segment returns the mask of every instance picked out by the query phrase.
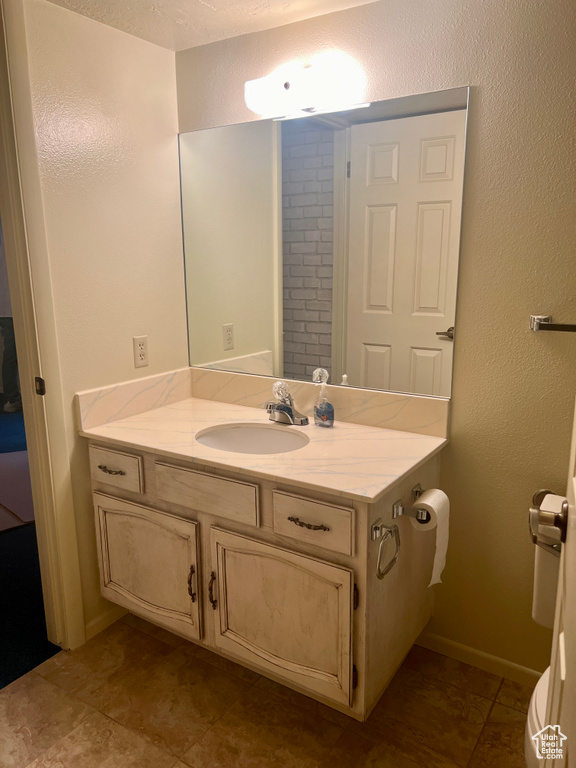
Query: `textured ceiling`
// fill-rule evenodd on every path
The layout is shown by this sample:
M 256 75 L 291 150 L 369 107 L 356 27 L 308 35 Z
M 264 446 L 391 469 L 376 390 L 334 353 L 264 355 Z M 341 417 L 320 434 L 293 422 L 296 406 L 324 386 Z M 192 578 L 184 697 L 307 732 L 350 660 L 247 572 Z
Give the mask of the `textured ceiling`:
M 276 27 L 343 9 L 366 4 L 371 0 L 49 0 L 53 3 L 95 20 L 166 48 L 177 51 L 252 32 Z

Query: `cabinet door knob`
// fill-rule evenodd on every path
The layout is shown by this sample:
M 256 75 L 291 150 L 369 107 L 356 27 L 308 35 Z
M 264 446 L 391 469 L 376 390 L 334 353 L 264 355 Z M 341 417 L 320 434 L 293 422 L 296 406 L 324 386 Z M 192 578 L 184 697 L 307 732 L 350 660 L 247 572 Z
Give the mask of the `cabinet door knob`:
M 192 564 L 190 568 L 187 581 L 188 589 L 188 593 L 191 599 L 191 601 L 193 604 L 196 600 L 196 594 L 192 588 L 192 583 L 195 572 L 195 566 Z
M 212 570 L 210 578 L 208 592 L 209 590 L 209 600 L 211 604 L 213 609 L 216 610 L 217 606 L 217 601 L 214 597 L 214 583 L 216 579 L 216 573 Z

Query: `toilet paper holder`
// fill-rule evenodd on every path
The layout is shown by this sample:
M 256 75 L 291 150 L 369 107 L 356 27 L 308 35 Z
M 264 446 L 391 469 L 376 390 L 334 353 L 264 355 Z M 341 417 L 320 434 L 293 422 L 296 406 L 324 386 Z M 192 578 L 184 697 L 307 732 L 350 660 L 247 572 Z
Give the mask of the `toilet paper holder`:
M 396 519 L 401 516 L 405 516 L 415 518 L 419 523 L 424 524 L 430 521 L 430 513 L 426 509 L 415 506 L 409 507 L 404 507 L 402 499 L 400 499 L 392 504 L 392 518 Z M 416 502 L 423 492 L 422 485 L 418 484 L 412 488 L 411 495 L 412 503 Z
M 567 527 L 569 506 L 567 500 L 563 502 L 560 512 L 550 512 L 540 509 L 545 497 L 553 492 L 543 488 L 534 494 L 529 512 L 529 521 L 530 531 L 533 543 L 556 557 L 560 557 L 561 545 L 565 542 Z

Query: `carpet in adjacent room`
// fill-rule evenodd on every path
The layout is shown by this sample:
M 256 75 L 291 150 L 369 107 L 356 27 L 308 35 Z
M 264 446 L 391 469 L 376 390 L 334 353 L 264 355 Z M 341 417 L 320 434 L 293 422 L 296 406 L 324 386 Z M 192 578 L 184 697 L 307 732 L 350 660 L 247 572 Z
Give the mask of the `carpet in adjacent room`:
M 35 526 L 33 523 L 0 532 L 0 688 L 4 687 L 58 652 L 61 648 L 49 642 L 47 638 Z
M 34 514 L 27 450 L 9 453 L 0 453 L 0 506 L 6 509 L 25 523 L 33 522 Z
M 25 451 L 27 447 L 26 442 L 23 413 L 20 411 L 13 413 L 5 413 L 0 409 L 0 453 L 7 453 L 19 451 Z M 2 401 L 0 397 L 0 406 Z

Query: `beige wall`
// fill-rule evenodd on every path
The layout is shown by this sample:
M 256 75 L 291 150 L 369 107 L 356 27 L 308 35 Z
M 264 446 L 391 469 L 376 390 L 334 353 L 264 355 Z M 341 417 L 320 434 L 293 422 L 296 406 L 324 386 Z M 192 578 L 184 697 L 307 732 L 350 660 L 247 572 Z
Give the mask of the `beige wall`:
M 443 457 L 442 486 L 450 495 L 453 509 L 449 558 L 431 630 L 452 641 L 534 669 L 543 669 L 549 656 L 550 634 L 530 621 L 533 550 L 527 531 L 527 508 L 533 491 L 544 486 L 563 492 L 565 485 L 576 376 L 576 338 L 567 334 L 533 334 L 527 328 L 530 312 L 549 312 L 559 321 L 575 321 L 574 214 L 576 187 L 574 136 L 576 6 L 573 1 L 451 0 L 423 3 L 412 0 L 388 0 L 350 10 L 176 54 L 181 131 L 255 119 L 243 104 L 243 81 L 263 76 L 282 63 L 333 46 L 356 57 L 368 75 L 368 98 L 377 100 L 465 85 L 473 85 L 465 186 L 451 442 Z
M 182 135 L 180 141 L 184 242 L 187 259 L 186 263 L 190 357 L 193 364 L 202 364 L 276 349 L 277 343 L 275 313 L 279 263 L 278 242 L 279 189 L 275 171 L 277 148 L 276 134 L 279 123 L 263 122 L 256 126 L 226 126 L 214 131 L 193 132 Z M 234 325 L 234 350 L 223 350 L 223 324 Z
M 573 140 L 575 8 L 570 0 L 555 3 L 490 0 L 439 0 L 435 3 L 391 0 L 177 54 L 181 131 L 253 119 L 243 104 L 243 81 L 263 75 L 284 61 L 333 45 L 355 56 L 367 70 L 370 99 L 381 99 L 469 84 L 473 85 L 465 198 L 451 445 L 443 459 L 443 485 L 453 501 L 452 544 L 432 630 L 448 639 L 533 668 L 543 668 L 549 652 L 549 635 L 529 619 L 533 551 L 526 531 L 526 510 L 532 491 L 543 486 L 564 489 L 576 370 L 575 340 L 571 335 L 532 334 L 526 329 L 529 312 L 550 312 L 560 321 L 574 321 L 573 201 L 576 197 Z M 11 68 L 30 68 L 30 94 L 24 88 L 16 94 L 25 201 L 33 260 L 46 251 L 46 285 L 36 286 L 40 321 L 53 309 L 58 356 L 47 399 L 60 401 L 65 449 L 55 460 L 72 468 L 86 622 L 93 631 L 102 619 L 105 604 L 99 597 L 84 443 L 76 437 L 71 404 L 73 392 L 186 365 L 185 309 L 179 221 L 174 68 L 174 54 L 40 0 L 5 0 L 6 11 L 24 7 L 26 28 L 16 29 L 18 18 L 8 25 Z M 133 370 L 131 335 L 149 335 L 151 367 Z M 36 133 L 37 153 L 29 129 Z M 61 507 L 62 520 L 71 511 Z
M 41 341 L 43 325 L 54 324 L 57 348 L 47 379 L 47 405 L 51 411 L 61 408 L 63 433 L 58 445 L 54 445 L 55 426 L 52 430 L 58 517 L 64 521 L 73 508 L 77 531 L 85 620 L 90 634 L 102 626 L 108 604 L 100 598 L 85 441 L 77 437 L 73 414 L 73 395 L 77 391 L 178 368 L 187 365 L 186 323 L 180 218 L 174 54 L 41 0 L 6 0 L 8 50 L 14 84 L 18 85 L 14 95 L 23 179 L 24 200 L 34 277 L 42 274 L 48 280 L 35 286 Z M 148 335 L 150 367 L 133 369 L 132 335 Z M 66 497 L 69 467 L 72 471 L 72 498 Z

